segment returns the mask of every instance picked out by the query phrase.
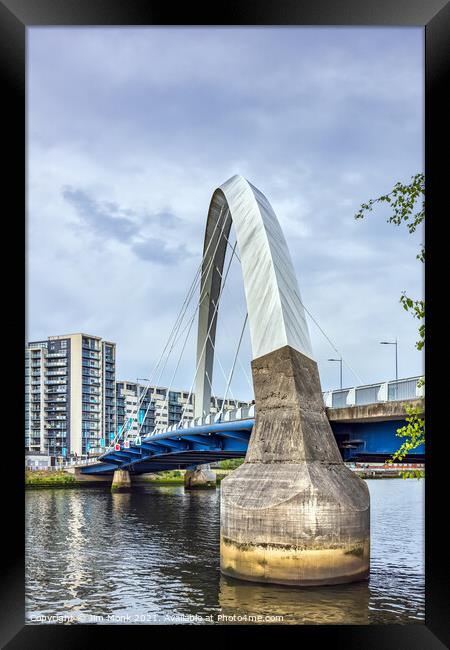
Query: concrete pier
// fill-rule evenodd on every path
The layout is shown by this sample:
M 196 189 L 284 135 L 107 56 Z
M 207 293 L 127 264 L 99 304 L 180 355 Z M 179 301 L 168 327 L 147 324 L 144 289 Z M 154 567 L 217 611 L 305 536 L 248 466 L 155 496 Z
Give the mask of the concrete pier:
M 125 492 L 131 490 L 131 479 L 129 471 L 125 470 L 118 470 L 120 469 L 114 471 L 112 484 L 111 487 L 111 491 L 118 492 Z
M 257 409 L 255 424 L 244 464 L 221 482 L 221 533 L 220 538 L 221 570 L 224 574 L 245 580 L 293 585 L 318 585 L 350 582 L 368 578 L 370 559 L 370 516 L 369 493 L 366 484 L 344 465 L 325 412 L 316 361 L 287 345 L 254 360 L 251 364 Z
M 197 466 L 194 470 L 186 470 L 185 474 L 184 483 L 185 489 L 195 489 L 199 488 L 203 489 L 214 488 L 216 487 L 216 475 L 210 468 L 209 464 Z

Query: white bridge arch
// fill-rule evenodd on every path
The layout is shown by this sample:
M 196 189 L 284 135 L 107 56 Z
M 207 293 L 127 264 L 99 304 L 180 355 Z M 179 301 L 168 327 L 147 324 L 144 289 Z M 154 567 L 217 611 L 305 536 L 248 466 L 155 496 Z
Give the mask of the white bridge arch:
M 197 369 L 195 389 L 195 417 L 199 417 L 210 411 L 211 386 L 214 356 L 214 348 L 218 308 L 226 249 L 231 223 L 234 224 L 242 271 L 250 332 L 253 360 L 288 344 L 313 360 L 309 333 L 296 276 L 286 241 L 277 218 L 267 198 L 255 187 L 240 175 L 235 175 L 216 189 L 213 194 L 208 213 L 204 244 L 200 295 L 206 298 L 200 303 L 197 346 Z

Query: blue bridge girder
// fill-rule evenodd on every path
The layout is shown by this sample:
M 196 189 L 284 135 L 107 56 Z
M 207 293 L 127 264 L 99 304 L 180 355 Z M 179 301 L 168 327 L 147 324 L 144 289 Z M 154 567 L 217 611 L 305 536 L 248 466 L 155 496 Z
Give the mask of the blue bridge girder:
M 254 422 L 254 417 L 230 422 L 219 422 L 173 430 L 143 438 L 140 444 L 131 443 L 129 448 L 121 447 L 120 451 L 111 450 L 102 455 L 97 463 L 80 468 L 83 474 L 107 474 L 119 469 L 126 469 L 134 474 L 151 473 L 174 469 L 188 469 L 202 464 L 211 463 L 226 459 L 241 458 L 245 456 Z M 378 461 L 388 457 L 399 447 L 399 440 L 395 435 L 397 429 L 406 423 L 399 419 L 393 420 L 365 422 L 338 422 L 330 421 L 334 434 L 344 460 Z M 424 462 L 424 448 L 420 447 L 408 456 L 412 462 Z
M 246 453 L 252 429 L 254 425 L 254 419 L 248 419 L 229 422 L 222 422 L 188 428 L 179 429 L 153 435 L 142 439 L 140 444 L 131 443 L 129 448 L 121 447 L 120 451 L 111 450 L 101 456 L 99 463 L 87 466 L 81 469 L 82 474 L 101 474 L 110 473 L 118 469 L 126 469 L 135 474 L 158 472 L 171 469 L 187 469 L 202 464 L 233 458 L 242 458 Z

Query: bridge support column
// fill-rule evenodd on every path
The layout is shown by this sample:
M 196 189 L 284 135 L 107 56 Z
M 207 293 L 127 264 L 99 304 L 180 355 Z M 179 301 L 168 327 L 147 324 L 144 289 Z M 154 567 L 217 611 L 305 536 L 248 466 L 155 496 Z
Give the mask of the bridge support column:
M 252 361 L 252 369 L 257 411 L 255 423 L 244 463 L 221 482 L 221 570 L 224 574 L 250 581 L 306 586 L 350 582 L 368 578 L 370 557 L 369 537 L 370 513 L 368 485 L 344 465 L 325 412 L 316 362 L 289 346 L 285 346 Z
M 216 488 L 216 475 L 210 468 L 209 464 L 197 466 L 194 470 L 186 470 L 185 474 L 184 483 L 185 489 L 208 488 Z
M 111 491 L 116 492 L 125 492 L 131 490 L 131 479 L 129 471 L 119 469 L 114 471 L 112 484 L 111 487 Z

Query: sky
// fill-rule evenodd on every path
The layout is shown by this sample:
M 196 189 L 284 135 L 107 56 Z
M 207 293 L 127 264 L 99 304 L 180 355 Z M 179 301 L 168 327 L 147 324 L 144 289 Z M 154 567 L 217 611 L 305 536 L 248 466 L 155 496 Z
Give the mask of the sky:
M 398 338 L 399 378 L 422 374 L 423 355 L 415 349 L 418 323 L 398 302 L 403 290 L 415 299 L 423 297 L 423 265 L 415 258 L 424 235 L 385 222 L 389 213 L 383 207 L 361 220 L 353 219 L 362 202 L 388 192 L 397 181 L 405 182 L 424 169 L 424 55 L 423 28 L 290 27 L 274 28 L 31 28 L 27 32 L 27 340 L 45 340 L 49 335 L 85 332 L 117 343 L 117 379 L 149 378 L 163 385 L 189 389 L 195 372 L 196 332 L 195 320 L 176 374 L 182 337 L 162 373 L 152 373 L 201 260 L 206 217 L 213 190 L 235 173 L 243 175 L 266 195 L 279 219 L 297 274 L 303 303 L 315 320 L 307 319 L 323 390 L 339 388 L 339 364 L 327 360 L 342 355 L 344 387 L 395 379 L 394 346 L 381 346 L 379 341 Z M 219 312 L 213 391 L 218 396 L 224 392 L 246 310 L 239 261 L 234 258 Z M 251 343 L 246 329 L 229 396 L 251 400 Z

